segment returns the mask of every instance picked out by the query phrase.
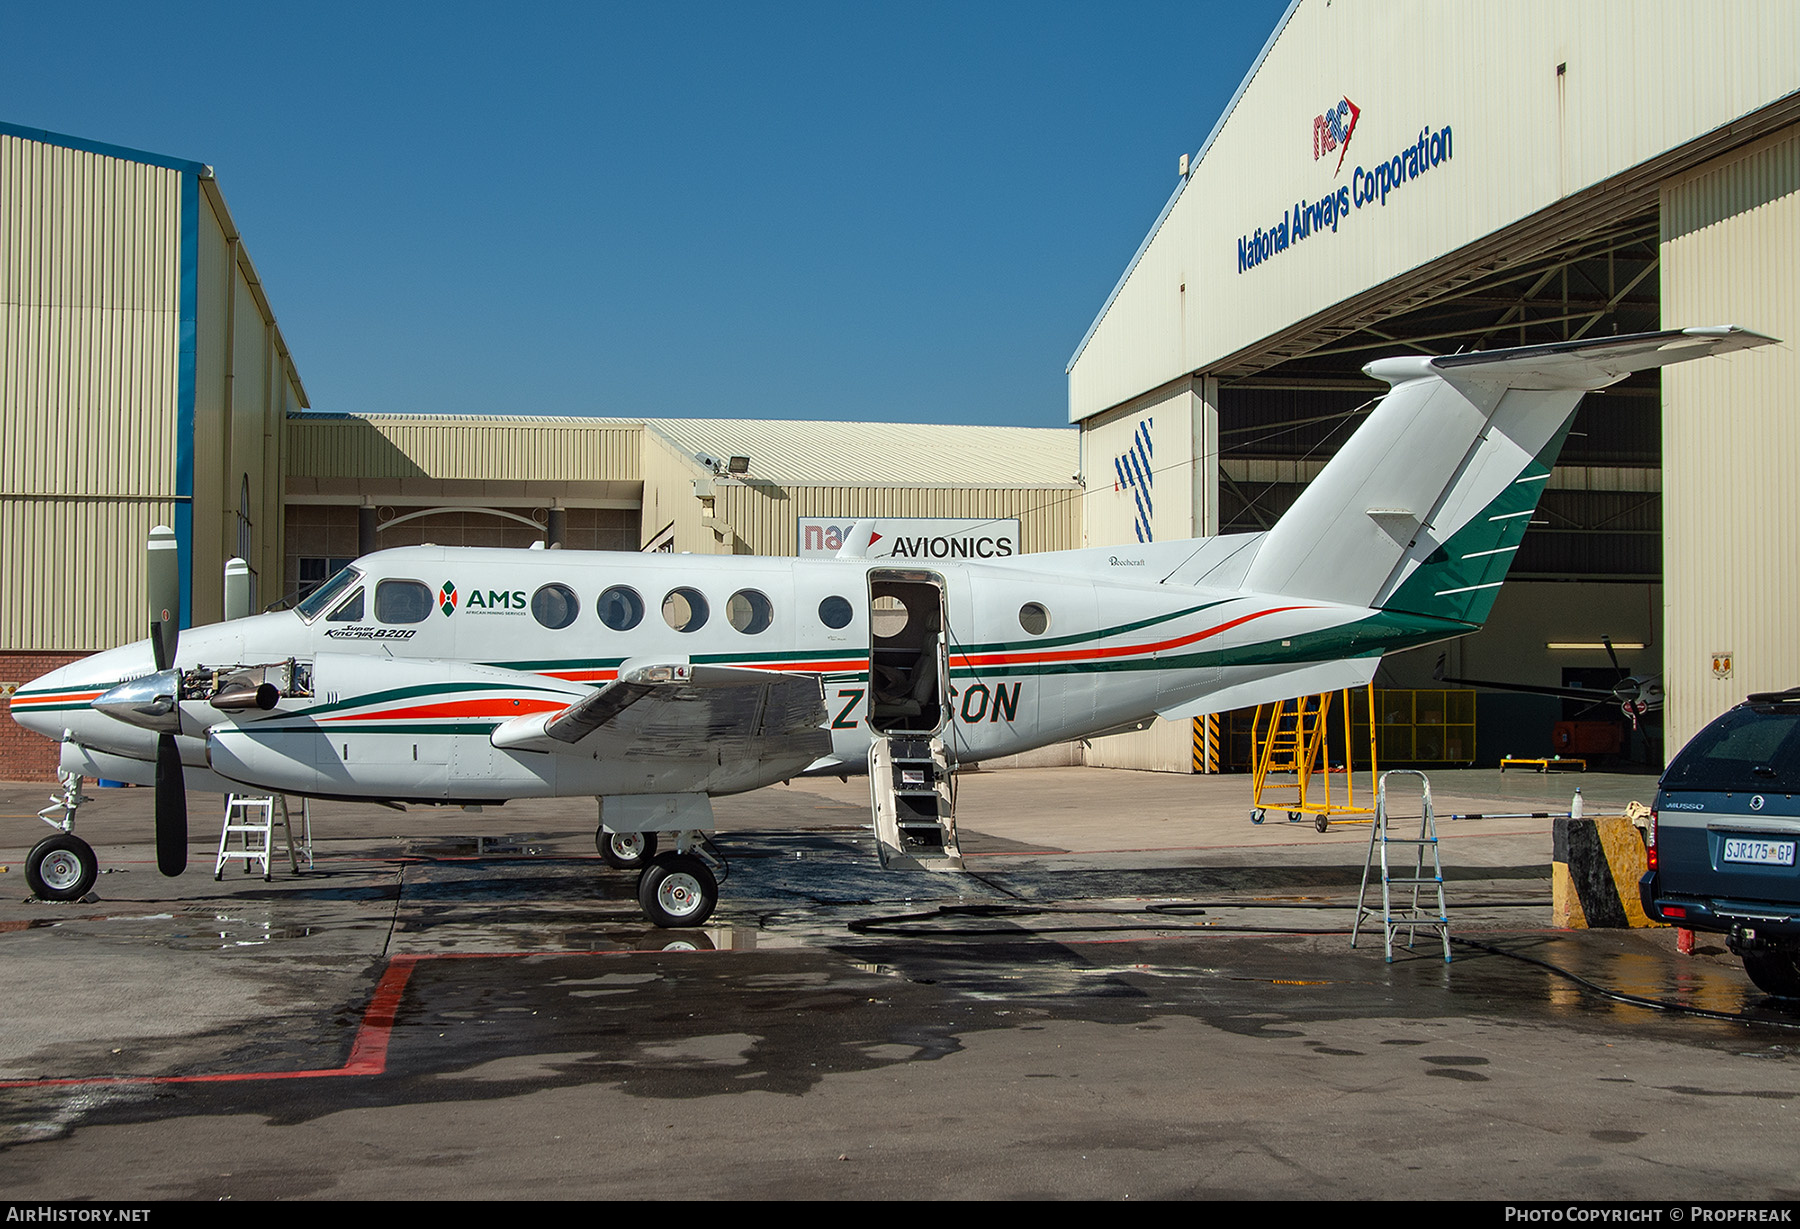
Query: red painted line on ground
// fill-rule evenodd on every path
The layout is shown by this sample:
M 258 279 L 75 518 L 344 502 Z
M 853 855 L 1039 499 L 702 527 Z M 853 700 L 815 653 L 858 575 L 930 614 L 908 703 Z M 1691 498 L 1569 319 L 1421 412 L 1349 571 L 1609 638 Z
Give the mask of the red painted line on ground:
M 402 997 L 415 967 L 424 960 L 516 958 L 549 954 L 571 956 L 632 954 L 628 952 L 522 952 L 440 953 L 392 957 L 363 1014 L 344 1066 L 291 1071 L 220 1073 L 171 1076 L 111 1076 L 44 1078 L 0 1081 L 0 1088 L 79 1086 L 127 1086 L 218 1083 L 373 1076 L 385 1074 L 389 1045 Z
M 388 1045 L 399 1001 L 419 956 L 394 957 L 382 977 L 360 1023 L 346 1064 L 342 1067 L 281 1072 L 218 1073 L 176 1076 L 73 1077 L 0 1081 L 0 1088 L 74 1086 L 113 1086 L 215 1083 L 376 1075 L 385 1071 Z

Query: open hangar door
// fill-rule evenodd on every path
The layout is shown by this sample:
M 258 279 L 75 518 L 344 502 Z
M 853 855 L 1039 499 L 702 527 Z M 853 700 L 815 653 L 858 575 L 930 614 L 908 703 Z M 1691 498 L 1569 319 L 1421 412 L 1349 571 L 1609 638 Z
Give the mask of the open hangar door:
M 1392 354 L 1444 354 L 1660 329 L 1659 218 L 1654 194 L 1596 225 L 1590 214 L 1583 229 L 1558 234 L 1552 218 L 1481 251 L 1462 254 L 1300 324 L 1255 350 L 1233 355 L 1218 366 L 1220 532 L 1251 532 L 1271 525 L 1354 429 L 1387 386 L 1362 374 L 1363 363 Z M 1654 369 L 1586 397 L 1488 625 L 1471 637 L 1390 657 L 1376 678 L 1377 689 L 1436 691 L 1455 687 L 1440 677 L 1491 680 L 1529 686 L 1611 688 L 1623 676 L 1660 676 L 1662 606 L 1661 385 Z M 1519 692 L 1482 689 L 1476 701 L 1473 749 L 1462 740 L 1419 738 L 1417 748 L 1448 747 L 1451 762 L 1494 764 L 1503 756 L 1593 754 L 1613 765 L 1661 766 L 1660 713 L 1642 716 L 1635 730 L 1620 707 Z M 1429 724 L 1443 708 L 1426 701 L 1413 716 Z M 1404 701 L 1397 696 L 1388 717 L 1400 723 Z M 1247 720 L 1240 715 L 1238 744 L 1246 744 Z M 1413 745 L 1396 730 L 1395 748 Z M 1616 645 L 1617 666 L 1604 645 Z

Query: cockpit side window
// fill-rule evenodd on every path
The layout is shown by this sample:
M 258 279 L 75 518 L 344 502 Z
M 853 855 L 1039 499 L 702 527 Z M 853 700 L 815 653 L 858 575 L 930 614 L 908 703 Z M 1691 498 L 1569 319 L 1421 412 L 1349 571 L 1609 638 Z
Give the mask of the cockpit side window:
M 359 588 L 327 616 L 327 621 L 336 622 L 351 622 L 360 621 L 364 616 L 364 590 Z
M 305 621 L 310 623 L 335 604 L 343 593 L 360 579 L 361 573 L 355 567 L 345 567 L 297 605 L 297 611 Z

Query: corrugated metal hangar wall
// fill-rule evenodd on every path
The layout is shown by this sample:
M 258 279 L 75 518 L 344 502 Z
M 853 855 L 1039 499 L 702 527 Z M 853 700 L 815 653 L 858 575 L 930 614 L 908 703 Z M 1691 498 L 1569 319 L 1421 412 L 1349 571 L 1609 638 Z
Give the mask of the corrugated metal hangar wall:
M 1377 684 L 1428 688 L 1440 653 L 1451 676 L 1607 687 L 1618 675 L 1600 639 L 1645 644 L 1619 657 L 1634 674 L 1667 673 L 1667 739 L 1651 724 L 1629 749 L 1651 763 L 1748 690 L 1800 683 L 1800 655 L 1780 615 L 1799 569 L 1776 475 L 1799 462 L 1785 403 L 1793 386 L 1796 220 L 1792 152 L 1800 100 L 1800 10 L 1781 2 L 1706 9 L 1678 3 L 1465 3 L 1296 0 L 1177 187 L 1069 364 L 1070 421 L 1082 424 L 1089 543 L 1266 528 L 1333 453 L 1383 388 L 1359 370 L 1378 356 L 1500 347 L 1695 324 L 1736 323 L 1790 343 L 1632 379 L 1587 399 L 1487 629 L 1461 641 L 1390 659 Z M 1481 760 L 1547 746 L 1559 701 L 1484 693 L 1482 710 L 1507 717 L 1478 740 Z M 1117 753 L 1185 770 L 1178 736 L 1162 751 Z M 1549 650 L 1551 641 L 1591 644 L 1585 651 Z

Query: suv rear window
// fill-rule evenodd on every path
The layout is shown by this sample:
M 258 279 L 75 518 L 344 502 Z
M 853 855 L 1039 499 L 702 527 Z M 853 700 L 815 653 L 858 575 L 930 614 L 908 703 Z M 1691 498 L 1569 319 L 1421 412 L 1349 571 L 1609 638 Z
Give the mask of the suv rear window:
M 1743 705 L 1729 711 L 1694 737 L 1669 766 L 1661 782 L 1663 789 L 1735 792 L 1800 792 L 1800 710 L 1800 706 L 1786 705 Z

